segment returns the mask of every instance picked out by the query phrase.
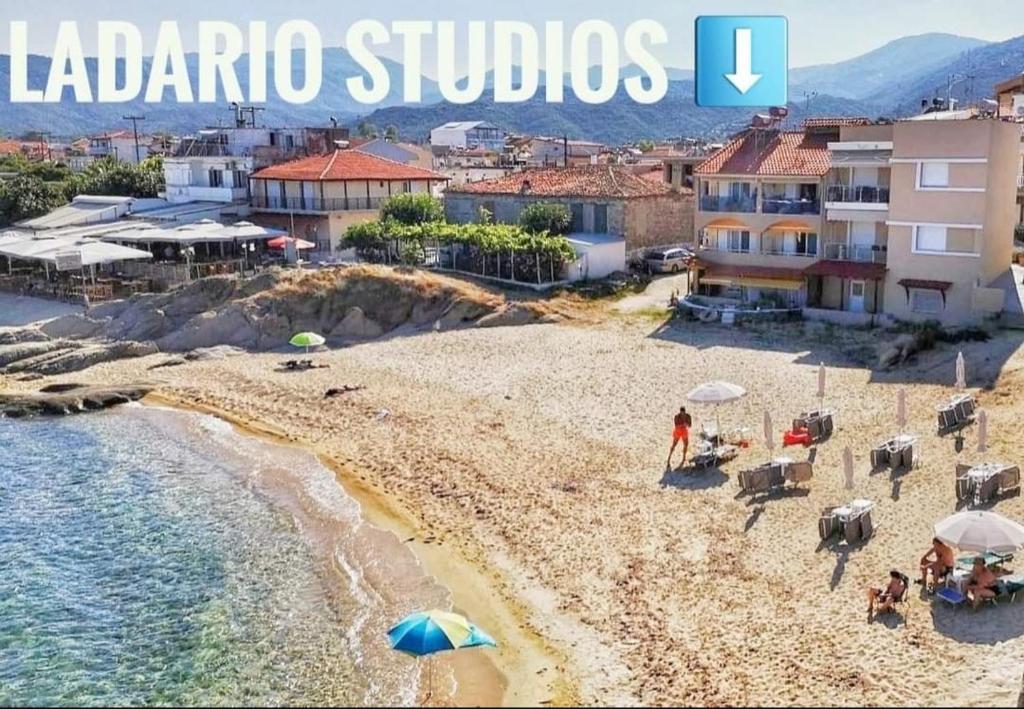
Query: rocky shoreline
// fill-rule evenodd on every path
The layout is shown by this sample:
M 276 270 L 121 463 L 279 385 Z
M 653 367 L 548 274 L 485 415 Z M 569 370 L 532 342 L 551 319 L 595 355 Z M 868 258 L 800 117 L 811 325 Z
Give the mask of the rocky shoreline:
M 6 394 L 0 393 L 0 415 L 10 418 L 21 418 L 33 416 L 60 416 L 102 410 L 139 400 L 154 389 L 152 385 L 144 384 L 113 386 L 101 386 L 72 383 L 48 385 L 33 393 Z

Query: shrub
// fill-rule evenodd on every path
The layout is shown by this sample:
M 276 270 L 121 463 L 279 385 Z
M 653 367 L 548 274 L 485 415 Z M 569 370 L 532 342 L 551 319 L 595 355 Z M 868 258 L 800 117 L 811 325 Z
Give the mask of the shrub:
M 521 212 L 519 221 L 521 226 L 528 232 L 534 234 L 546 233 L 556 235 L 563 235 L 569 232 L 572 222 L 572 218 L 569 210 L 564 204 L 550 203 L 533 203 L 524 208 Z
M 414 225 L 442 221 L 444 217 L 443 210 L 440 201 L 425 193 L 405 193 L 391 197 L 386 201 L 381 209 L 381 221 L 392 221 L 405 225 Z

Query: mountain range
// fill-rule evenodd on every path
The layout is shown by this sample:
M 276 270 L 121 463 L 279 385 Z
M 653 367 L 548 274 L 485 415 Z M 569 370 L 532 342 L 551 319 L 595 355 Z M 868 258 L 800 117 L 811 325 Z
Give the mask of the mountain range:
M 493 73 L 488 73 L 485 96 L 473 103 L 458 106 L 443 101 L 436 82 L 424 77 L 421 104 L 401 103 L 402 64 L 382 58 L 392 80 L 393 94 L 371 112 L 348 95 L 342 78 L 361 74 L 361 69 L 343 48 L 324 49 L 324 83 L 316 100 L 303 105 L 287 104 L 272 92 L 259 119 L 269 125 L 324 125 L 333 117 L 350 126 L 365 118 L 381 128 L 394 124 L 407 139 L 424 139 L 431 128 L 451 120 L 488 120 L 510 131 L 592 138 L 610 143 L 685 135 L 720 137 L 745 126 L 752 110 L 700 108 L 694 104 L 693 71 L 669 68 L 669 89 L 662 102 L 645 106 L 631 101 L 621 86 L 613 99 L 602 105 L 583 104 L 568 90 L 562 104 L 547 104 L 541 90 L 533 100 L 514 104 L 493 103 Z M 789 77 L 792 121 L 808 115 L 900 116 L 915 112 L 923 99 L 949 94 L 961 100 L 991 96 L 993 84 L 1024 71 L 1024 36 L 996 43 L 956 35 L 932 33 L 898 39 L 865 54 L 842 62 L 791 69 Z M 126 126 L 122 116 L 129 113 L 146 115 L 145 130 L 187 131 L 232 120 L 226 102 L 177 104 L 168 93 L 162 103 L 148 104 L 141 100 L 117 104 L 77 103 L 67 88 L 57 111 L 53 104 L 11 104 L 10 99 L 10 56 L 0 54 L 0 132 L 14 135 L 42 129 L 56 136 L 73 137 Z M 51 59 L 31 54 L 28 59 L 28 86 L 40 89 L 45 83 Z M 193 87 L 197 85 L 198 56 L 190 53 L 186 60 Z M 246 91 L 248 57 L 244 55 L 236 65 L 240 82 Z M 96 59 L 87 59 L 87 70 L 95 87 Z M 623 79 L 640 71 L 633 65 L 619 71 Z M 302 62 L 296 58 L 294 76 L 301 81 Z M 144 62 L 144 76 L 149 76 L 149 59 Z

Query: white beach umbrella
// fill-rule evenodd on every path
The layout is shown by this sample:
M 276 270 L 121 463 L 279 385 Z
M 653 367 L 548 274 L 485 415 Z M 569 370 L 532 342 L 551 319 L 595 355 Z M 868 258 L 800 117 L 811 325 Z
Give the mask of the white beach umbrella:
M 983 454 L 988 451 L 987 440 L 987 427 L 988 419 L 986 411 L 980 410 L 977 417 L 977 428 L 978 440 L 977 449 L 979 453 Z
M 774 439 L 772 418 L 770 412 L 766 410 L 764 414 L 764 431 L 766 447 L 769 451 L 771 457 L 773 454 L 775 446 Z
M 722 404 L 738 400 L 746 395 L 746 390 L 742 387 L 728 382 L 716 380 L 702 384 L 688 392 L 687 398 L 690 402 L 702 404 L 710 404 L 716 406 L 716 434 L 720 436 L 721 432 L 718 407 Z
M 966 389 L 966 371 L 965 360 L 962 352 L 959 352 L 956 359 L 956 376 L 955 385 L 956 389 L 961 391 Z
M 851 491 L 854 487 L 854 464 L 853 455 L 850 447 L 845 447 L 843 454 L 843 463 L 845 482 L 845 488 Z
M 959 512 L 935 524 L 934 531 L 936 537 L 950 545 L 965 551 L 983 553 L 989 551 L 1000 553 L 1012 552 L 1024 548 L 1024 526 L 993 512 L 981 511 Z
M 901 431 L 901 433 L 906 426 L 907 422 L 907 411 L 906 390 L 901 388 L 897 393 L 897 407 L 896 412 L 897 424 Z

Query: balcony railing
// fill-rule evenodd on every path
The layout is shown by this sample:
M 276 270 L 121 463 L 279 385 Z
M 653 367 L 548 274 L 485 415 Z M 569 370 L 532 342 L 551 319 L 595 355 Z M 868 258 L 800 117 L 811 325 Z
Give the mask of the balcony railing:
M 387 197 L 312 198 L 292 197 L 286 198 L 274 197 L 254 196 L 252 202 L 254 208 L 259 209 L 286 211 L 307 211 L 320 212 L 366 210 L 378 210 L 387 201 Z
M 756 191 L 748 196 L 746 195 L 738 197 L 728 196 L 702 195 L 700 202 L 700 207 L 702 211 L 714 212 L 754 213 L 756 210 Z
M 878 245 L 865 246 L 861 245 L 850 245 L 838 243 L 827 243 L 824 249 L 824 258 L 828 260 L 834 260 L 877 263 L 886 263 L 887 254 L 884 246 Z
M 806 199 L 779 197 L 778 198 L 765 196 L 762 202 L 762 213 L 773 214 L 820 214 L 820 202 L 816 199 Z
M 874 204 L 887 204 L 889 200 L 889 187 L 865 186 L 831 185 L 827 189 L 827 202 Z

